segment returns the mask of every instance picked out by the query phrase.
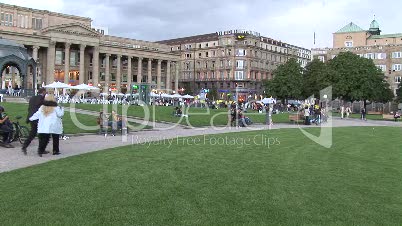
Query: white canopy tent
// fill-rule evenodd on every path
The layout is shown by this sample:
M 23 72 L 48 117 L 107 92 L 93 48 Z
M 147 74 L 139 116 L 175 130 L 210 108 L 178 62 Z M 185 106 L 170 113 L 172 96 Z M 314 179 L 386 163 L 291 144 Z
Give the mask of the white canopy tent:
M 188 95 L 185 95 L 181 98 L 188 99 L 194 99 L 194 97 L 190 95 L 186 94 Z
M 54 82 L 50 84 L 42 87 L 47 88 L 48 88 L 51 89 L 49 88 L 58 89 L 70 88 L 72 87 L 67 84 L 60 82 Z
M 70 87 L 71 89 L 84 90 L 100 90 L 99 88 L 87 85 L 88 84 L 81 84 L 79 85 L 78 85 Z
M 182 98 L 182 96 L 181 95 L 176 93 L 177 94 L 172 95 L 172 98 Z
M 174 96 L 167 94 L 161 94 L 161 97 L 164 98 L 171 98 Z

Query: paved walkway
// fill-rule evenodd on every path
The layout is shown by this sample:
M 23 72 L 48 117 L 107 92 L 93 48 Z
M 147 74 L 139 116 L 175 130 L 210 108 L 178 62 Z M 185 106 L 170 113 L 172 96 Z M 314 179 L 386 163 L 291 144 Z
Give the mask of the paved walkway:
M 65 141 L 61 140 L 60 143 L 61 155 L 55 156 L 48 154 L 41 158 L 36 155 L 38 143 L 37 138 L 28 149 L 28 155 L 24 156 L 21 151 L 21 146 L 15 143 L 17 147 L 9 149 L 4 148 L 0 148 L 0 173 L 43 163 L 50 161 L 68 157 L 115 147 L 125 146 L 133 144 L 144 143 L 148 143 L 152 141 L 208 134 L 218 134 L 232 132 L 242 132 L 249 131 L 268 130 L 267 126 L 261 125 L 253 125 L 247 128 L 238 128 L 224 127 L 212 128 L 210 127 L 194 129 L 190 129 L 183 126 L 177 126 L 175 127 L 171 124 L 155 123 L 153 130 L 134 132 L 130 133 L 127 137 L 117 136 L 115 137 L 99 135 L 94 135 L 74 136 Z M 332 127 L 369 126 L 367 127 L 386 126 L 402 127 L 400 123 L 384 121 L 364 121 L 353 119 L 343 120 L 335 118 L 332 121 Z M 270 129 L 298 128 L 298 125 L 288 124 L 276 124 Z M 324 124 L 323 126 L 327 127 L 331 124 Z M 47 149 L 51 148 L 51 143 Z

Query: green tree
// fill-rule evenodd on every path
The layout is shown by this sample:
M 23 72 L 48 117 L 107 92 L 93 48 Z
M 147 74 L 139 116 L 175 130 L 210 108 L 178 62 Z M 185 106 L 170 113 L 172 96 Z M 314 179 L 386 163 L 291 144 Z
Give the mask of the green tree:
M 212 100 L 216 100 L 219 99 L 218 92 L 216 88 L 212 88 L 208 94 L 208 99 Z
M 274 78 L 265 82 L 266 94 L 274 96 L 282 100 L 297 99 L 302 99 L 302 68 L 298 62 L 293 57 L 285 63 L 279 66 L 273 73 Z
M 397 91 L 396 90 L 397 99 L 396 99 L 398 103 L 401 103 L 402 101 L 402 85 L 401 85 L 402 83 L 399 83 L 399 85 Z
M 392 92 L 386 80 L 382 71 L 376 67 L 373 61 L 369 59 L 362 58 L 350 52 L 343 52 L 333 59 L 329 61 L 328 66 L 332 73 L 334 73 L 333 77 L 333 98 L 337 97 L 344 100 L 353 101 L 364 101 L 364 106 L 366 106 L 366 101 L 371 101 L 386 102 L 392 100 L 393 96 Z
M 184 92 L 183 94 L 193 95 L 194 92 L 193 91 L 191 87 L 191 84 L 189 83 L 185 83 L 183 84 Z
M 316 97 L 320 97 L 320 91 L 325 88 L 334 84 L 334 72 L 324 63 L 318 59 L 314 59 L 305 67 L 303 75 L 303 98 L 307 98 L 313 95 Z

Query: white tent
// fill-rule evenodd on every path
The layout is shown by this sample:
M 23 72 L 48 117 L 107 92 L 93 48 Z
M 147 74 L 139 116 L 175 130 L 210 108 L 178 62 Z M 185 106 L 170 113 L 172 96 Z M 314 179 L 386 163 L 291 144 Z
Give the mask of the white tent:
M 42 82 L 41 88 L 42 87 L 46 86 L 45 85 L 45 82 Z
M 181 95 L 176 93 L 177 94 L 172 95 L 172 98 L 182 98 L 182 96 Z
M 70 87 L 71 89 L 84 90 L 100 90 L 99 88 L 91 86 L 85 84 L 81 84 L 79 85 L 78 85 Z
M 261 102 L 265 104 L 271 104 L 276 103 L 276 100 L 274 98 L 270 97 L 271 98 L 264 98 Z
M 190 99 L 194 99 L 194 97 L 190 95 L 186 94 L 188 95 L 185 95 L 181 98 Z
M 151 92 L 150 95 L 152 97 L 159 97 L 161 95 Z
M 67 84 L 60 82 L 54 82 L 48 85 L 44 86 L 44 88 L 50 88 L 59 89 L 70 88 L 72 87 Z
M 161 97 L 164 98 L 172 98 L 172 95 L 166 94 L 161 94 Z
M 1 88 L 3 89 L 6 89 L 5 83 L 6 83 L 3 79 L 2 84 Z

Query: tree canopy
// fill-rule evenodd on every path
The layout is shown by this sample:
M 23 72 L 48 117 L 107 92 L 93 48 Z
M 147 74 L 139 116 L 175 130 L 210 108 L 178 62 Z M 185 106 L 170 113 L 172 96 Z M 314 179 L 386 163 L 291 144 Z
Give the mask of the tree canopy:
M 298 62 L 293 57 L 284 64 L 280 65 L 273 73 L 274 78 L 266 82 L 266 94 L 271 95 L 283 100 L 294 99 L 301 99 L 303 94 L 302 77 L 302 68 Z
M 350 101 L 371 101 L 386 102 L 392 100 L 394 96 L 390 88 L 389 84 L 385 79 L 384 73 L 378 68 L 371 59 L 362 58 L 357 55 L 350 52 L 342 52 L 333 59 L 325 63 L 318 60 L 314 60 L 308 64 L 304 70 L 295 59 L 291 59 L 284 64 L 279 66 L 273 73 L 274 77 L 272 80 L 266 82 L 266 93 L 281 99 L 302 99 L 313 95 L 319 98 L 319 91 L 329 86 L 333 86 L 333 93 L 332 97 Z

